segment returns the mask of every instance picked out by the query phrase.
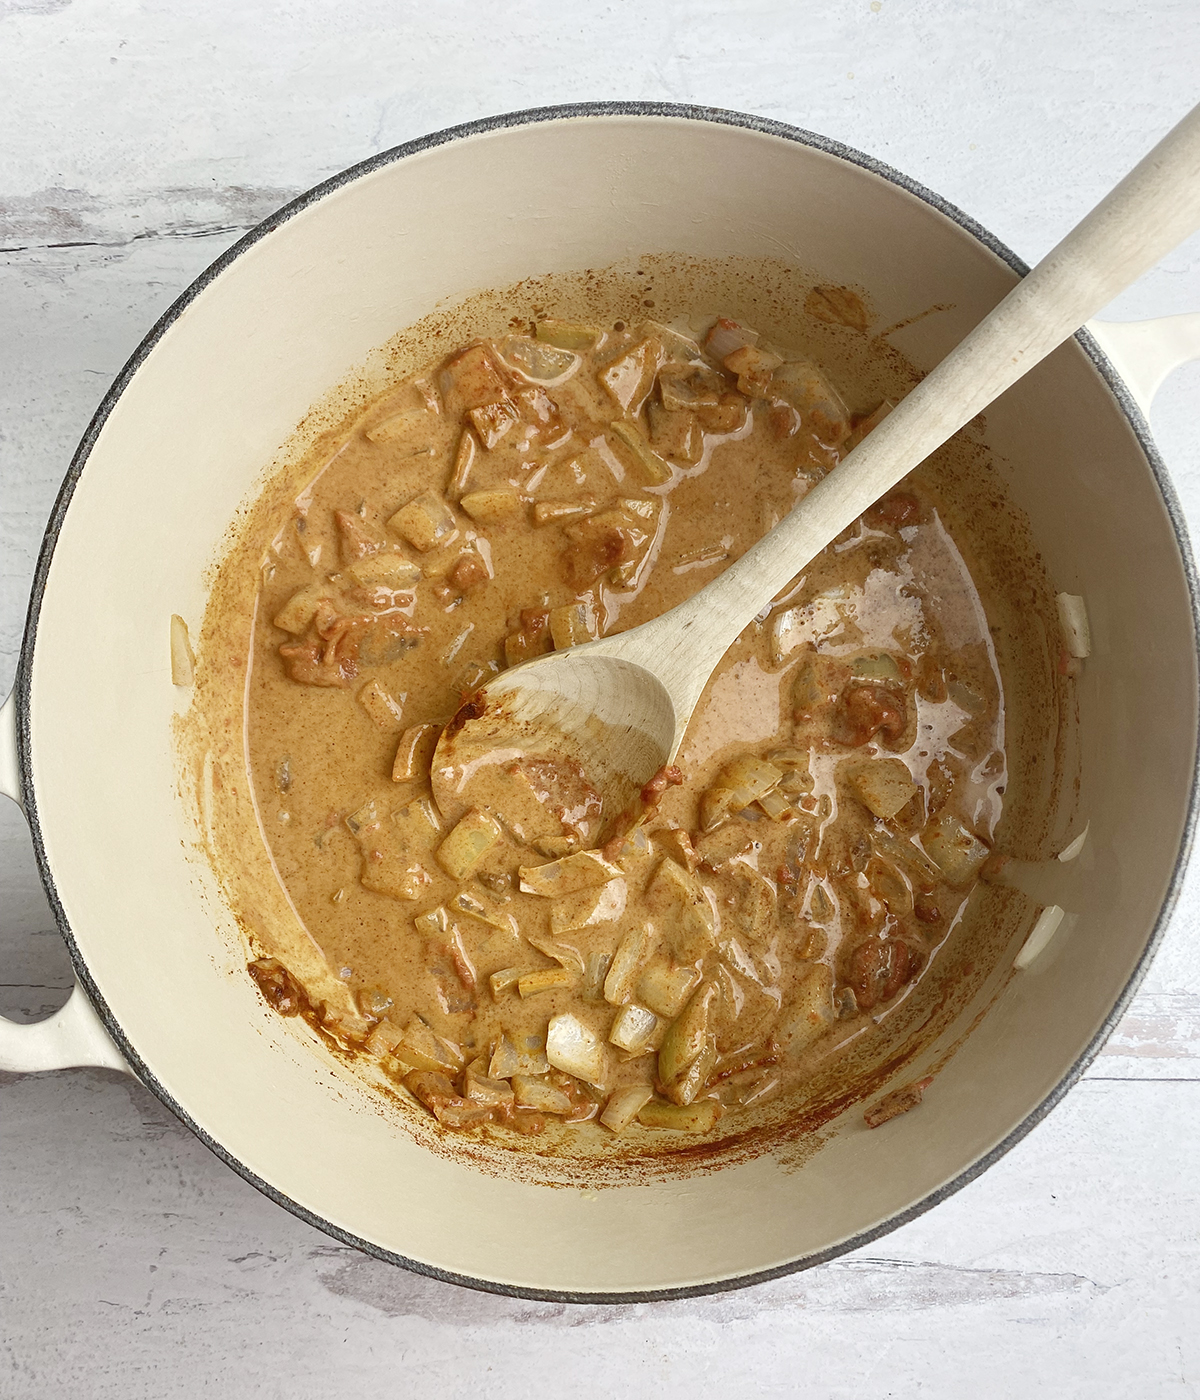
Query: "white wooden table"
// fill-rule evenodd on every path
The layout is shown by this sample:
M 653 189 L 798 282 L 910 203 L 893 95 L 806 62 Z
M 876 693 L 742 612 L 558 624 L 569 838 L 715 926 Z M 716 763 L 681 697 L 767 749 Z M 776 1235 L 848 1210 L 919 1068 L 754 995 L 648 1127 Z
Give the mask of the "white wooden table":
M 101 1071 L 0 1078 L 0 1397 L 270 1396 L 694 1396 L 1166 1397 L 1200 1394 L 1200 881 L 1195 875 L 1134 1007 L 1082 1085 L 1010 1155 L 952 1200 L 863 1252 L 786 1280 L 709 1299 L 625 1307 L 571 1307 L 507 1300 L 433 1283 L 359 1256 L 285 1214 L 227 1169 L 131 1079 Z M 270 9 L 242 0 L 0 0 L 0 688 L 11 685 L 36 550 L 59 481 L 97 400 L 152 321 L 240 233 L 297 191 L 367 155 L 430 130 L 497 111 L 594 97 L 693 101 L 763 113 L 839 138 L 887 160 L 959 204 L 1032 262 L 1200 96 L 1200 6 L 1193 0 L 706 0 L 582 4 L 299 0 Z M 61 1005 L 71 980 L 17 812 L 0 808 L 0 1013 L 33 1019 Z M 1194 526 L 1200 528 L 1200 367 L 1170 380 L 1156 406 L 1153 424 Z M 1192 240 L 1107 314 L 1131 318 L 1200 308 L 1200 242 Z

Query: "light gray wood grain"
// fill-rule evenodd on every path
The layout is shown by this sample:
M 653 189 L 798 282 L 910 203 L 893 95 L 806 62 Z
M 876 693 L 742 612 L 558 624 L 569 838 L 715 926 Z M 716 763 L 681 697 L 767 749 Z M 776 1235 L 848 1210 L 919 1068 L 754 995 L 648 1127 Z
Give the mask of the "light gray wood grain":
M 1193 873 L 1142 992 L 1081 1086 L 1008 1157 L 949 1202 L 863 1252 L 806 1274 L 724 1297 L 626 1308 L 575 1308 L 496 1299 L 411 1276 L 347 1250 L 273 1206 L 215 1159 L 136 1083 L 98 1070 L 0 1080 L 0 1396 L 391 1395 L 735 1396 L 1164 1397 L 1200 1394 L 1200 1187 L 1200 878 Z M 969 8 L 948 0 L 797 0 L 665 0 L 657 6 L 447 3 L 421 8 L 364 0 L 300 0 L 280 10 L 219 0 L 201 8 L 150 0 L 0 0 L 0 687 L 10 683 L 40 534 L 71 452 L 106 386 L 157 316 L 232 239 L 290 195 L 373 151 L 459 120 L 537 103 L 623 96 L 706 102 L 774 115 L 868 149 L 948 196 L 1033 262 L 1197 99 L 1200 11 L 1193 0 L 1005 0 Z M 0 806 L 0 1012 L 31 1017 L 61 1005 L 71 981 L 17 812 Z M 1169 380 L 1154 410 L 1155 432 L 1195 527 L 1200 520 L 1200 367 Z M 1127 317 L 1200 309 L 1200 247 L 1194 239 L 1116 304 Z

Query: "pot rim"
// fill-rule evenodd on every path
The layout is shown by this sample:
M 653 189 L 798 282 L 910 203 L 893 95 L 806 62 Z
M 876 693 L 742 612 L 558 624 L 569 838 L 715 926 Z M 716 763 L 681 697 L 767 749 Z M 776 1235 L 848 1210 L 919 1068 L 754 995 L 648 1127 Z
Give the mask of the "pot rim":
M 703 1283 L 656 1289 L 589 1293 L 512 1285 L 461 1274 L 408 1258 L 345 1230 L 294 1200 L 248 1167 L 196 1122 L 135 1051 L 90 974 L 59 899 L 43 840 L 33 784 L 29 703 L 39 616 L 53 554 L 76 486 L 105 423 L 138 369 L 189 305 L 239 257 L 294 216 L 365 175 L 453 141 L 544 122 L 632 116 L 702 122 L 741 128 L 807 146 L 870 172 L 909 193 L 954 222 L 1021 276 L 1029 266 L 978 222 L 930 189 L 882 162 L 840 142 L 773 119 L 709 106 L 646 101 L 599 101 L 548 106 L 515 111 L 452 126 L 385 150 L 336 174 L 292 200 L 241 237 L 194 280 L 147 333 L 103 397 L 74 454 L 51 512 L 37 560 L 15 680 L 17 740 L 21 785 L 39 873 L 59 931 L 66 944 L 76 974 L 107 1031 L 137 1076 L 216 1156 L 267 1197 L 313 1227 L 355 1249 L 424 1276 L 501 1296 L 578 1304 L 626 1304 L 710 1295 L 766 1282 L 824 1263 L 861 1247 L 910 1222 L 972 1182 L 1026 1136 L 1063 1099 L 1099 1053 L 1141 983 L 1177 903 L 1196 832 L 1200 794 L 1200 733 L 1197 744 L 1183 832 L 1164 900 L 1134 970 L 1099 1029 L 1055 1087 L 1001 1141 L 956 1176 L 905 1209 L 827 1249 L 775 1267 Z M 1183 512 L 1142 410 L 1092 336 L 1082 328 L 1074 337 L 1114 395 L 1147 460 L 1171 524 L 1187 584 L 1198 663 L 1197 686 L 1200 691 L 1200 586 Z

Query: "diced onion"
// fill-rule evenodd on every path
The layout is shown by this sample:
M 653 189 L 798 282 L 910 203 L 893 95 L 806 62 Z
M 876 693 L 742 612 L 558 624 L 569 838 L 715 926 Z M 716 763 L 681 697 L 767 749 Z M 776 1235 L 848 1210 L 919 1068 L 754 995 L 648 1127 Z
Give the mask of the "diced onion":
M 583 324 L 546 318 L 537 322 L 536 333 L 538 341 L 570 351 L 584 351 L 590 349 L 597 341 L 602 333 L 598 328 Z
M 520 1106 L 555 1114 L 569 1114 L 573 1106 L 568 1096 L 547 1082 L 537 1077 L 525 1075 L 513 1075 L 512 1082 L 516 1103 Z
M 627 885 L 623 877 L 609 880 L 599 888 L 589 889 L 556 900 L 551 904 L 550 917 L 551 934 L 556 935 L 613 921 L 621 917 L 626 907 Z
M 606 1065 L 605 1049 L 599 1038 L 592 1030 L 570 1013 L 563 1013 L 550 1018 L 546 1041 L 546 1057 L 551 1066 L 592 1084 L 598 1084 L 603 1081 Z
M 1090 821 L 1081 833 L 1068 844 L 1059 854 L 1057 858 L 1060 862 L 1066 863 L 1077 858 L 1083 850 L 1090 827 Z
M 652 925 L 646 924 L 630 929 L 624 936 L 613 957 L 604 983 L 603 992 L 606 1001 L 613 1005 L 623 1005 L 632 1000 L 634 985 L 643 964 L 649 956 L 655 941 L 655 935 Z
M 708 832 L 731 816 L 743 810 L 755 801 L 773 790 L 784 776 L 781 770 L 765 760 L 752 755 L 745 755 L 734 760 L 718 773 L 712 789 L 703 795 L 701 802 L 702 828 Z
M 560 966 L 553 968 L 527 972 L 520 975 L 517 981 L 518 992 L 522 999 L 550 990 L 571 986 L 576 979 L 571 970 L 565 967 Z
M 561 897 L 603 884 L 622 875 L 622 869 L 595 851 L 581 851 L 553 862 L 535 867 L 522 866 L 519 870 L 521 892 L 551 897 Z
M 615 1132 L 619 1132 L 629 1125 L 638 1114 L 653 1098 L 653 1091 L 649 1085 L 636 1085 L 613 1092 L 599 1118 L 600 1122 Z
M 659 1016 L 671 1019 L 677 1016 L 700 980 L 701 974 L 697 967 L 690 965 L 674 967 L 661 960 L 656 960 L 646 967 L 636 985 L 636 994 L 647 1007 Z
M 921 841 L 925 851 L 948 881 L 958 887 L 964 887 L 972 882 L 990 853 L 988 847 L 973 833 L 954 817 L 944 813 L 921 832 Z
M 526 941 L 539 952 L 557 962 L 560 966 L 569 970 L 577 977 L 583 977 L 584 965 L 582 956 L 578 950 L 568 945 L 555 942 L 548 938 L 530 933 L 526 933 Z
M 1090 656 L 1091 646 L 1090 626 L 1085 602 L 1082 596 L 1063 593 L 1059 593 L 1056 598 L 1059 617 L 1064 634 L 1068 652 L 1072 657 L 1080 659 Z
M 878 818 L 891 819 L 912 800 L 918 791 L 908 768 L 902 760 L 894 757 L 882 757 L 852 766 L 849 779 L 856 793 L 869 810 Z
M 178 615 L 172 615 L 170 621 L 170 651 L 172 684 L 180 686 L 188 686 L 194 684 L 195 658 L 190 642 L 186 622 Z
M 425 937 L 436 938 L 448 932 L 450 925 L 450 917 L 444 906 L 439 907 L 416 916 L 413 921 L 415 929 Z
M 726 318 L 721 318 L 712 326 L 705 339 L 705 349 L 714 358 L 722 362 L 727 356 L 743 346 L 756 344 L 759 338 L 758 333 Z
M 659 1025 L 658 1017 L 650 1010 L 635 1003 L 628 1003 L 621 1008 L 614 1020 L 609 1035 L 610 1042 L 629 1054 L 637 1055 L 649 1048 Z
M 721 1105 L 716 1099 L 707 1098 L 686 1106 L 655 1100 L 649 1101 L 639 1112 L 637 1116 L 639 1123 L 648 1128 L 667 1129 L 696 1133 L 705 1133 L 711 1131 L 721 1114 Z
M 1019 970 L 1028 968 L 1044 950 L 1059 927 L 1065 915 L 1065 911 L 1057 905 L 1050 905 L 1043 909 L 1014 962 L 1014 967 Z
M 582 362 L 580 356 L 567 347 L 555 344 L 542 335 L 535 339 L 523 336 L 511 336 L 501 343 L 500 354 L 505 363 L 524 377 L 547 387 L 554 387 L 563 383 L 577 371 Z
M 455 880 L 466 880 L 473 874 L 479 863 L 501 838 L 501 830 L 497 822 L 488 814 L 472 809 L 455 826 L 437 850 L 438 863 Z

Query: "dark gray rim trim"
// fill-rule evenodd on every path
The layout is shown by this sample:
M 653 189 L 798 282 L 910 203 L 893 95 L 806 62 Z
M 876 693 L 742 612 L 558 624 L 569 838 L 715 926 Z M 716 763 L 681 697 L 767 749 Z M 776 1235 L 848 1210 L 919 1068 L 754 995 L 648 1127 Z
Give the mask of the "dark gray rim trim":
M 966 1186 L 1026 1136 L 1058 1104 L 1095 1058 L 1140 984 L 1176 905 L 1197 822 L 1197 775 L 1195 754 L 1187 820 L 1168 890 L 1145 949 L 1123 991 L 1099 1031 L 1058 1085 L 1009 1135 L 960 1174 L 901 1213 L 826 1250 L 768 1270 L 683 1287 L 612 1293 L 589 1293 L 520 1287 L 456 1274 L 404 1257 L 348 1232 L 303 1207 L 249 1169 L 191 1119 L 186 1109 L 161 1085 L 130 1044 L 88 971 L 60 902 L 43 843 L 32 780 L 29 715 L 32 664 L 40 607 L 54 550 L 74 489 L 109 414 L 145 359 L 179 316 L 236 258 L 324 196 L 394 162 L 453 141 L 545 121 L 628 116 L 682 119 L 743 128 L 808 146 L 865 169 L 918 198 L 966 230 L 1009 267 L 1023 276 L 1029 267 L 982 226 L 936 194 L 888 166 L 836 141 L 769 119 L 709 107 L 647 102 L 605 102 L 562 105 L 509 113 L 445 129 L 381 153 L 329 179 L 280 209 L 227 250 L 183 293 L 146 336 L 105 395 L 79 445 L 53 507 L 37 563 L 16 679 L 18 748 L 25 804 L 40 874 L 59 929 L 67 945 L 77 974 L 105 1027 L 142 1082 L 225 1163 L 265 1195 L 313 1227 L 368 1255 L 438 1280 L 505 1296 L 551 1302 L 619 1304 L 678 1299 L 727 1291 L 768 1281 L 823 1263 L 868 1244 L 912 1220 Z M 1198 660 L 1200 656 L 1200 589 L 1182 510 L 1142 413 L 1092 337 L 1082 330 L 1076 337 L 1119 403 L 1151 467 L 1175 534 L 1189 590 Z

